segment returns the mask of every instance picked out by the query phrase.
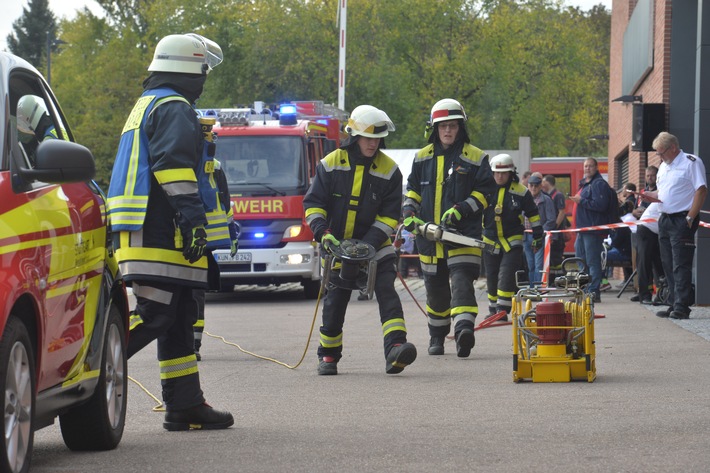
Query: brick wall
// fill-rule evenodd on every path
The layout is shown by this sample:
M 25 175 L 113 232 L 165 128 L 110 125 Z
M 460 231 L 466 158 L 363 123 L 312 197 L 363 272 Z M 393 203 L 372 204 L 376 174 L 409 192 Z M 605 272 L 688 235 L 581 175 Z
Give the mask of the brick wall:
M 617 185 L 618 174 L 616 160 L 628 154 L 629 158 L 629 181 L 636 183 L 641 188 L 644 184 L 644 172 L 646 165 L 659 165 L 660 159 L 652 152 L 644 153 L 631 150 L 633 108 L 631 104 L 617 103 L 610 100 L 625 94 L 622 90 L 622 66 L 623 36 L 637 0 L 612 0 L 611 48 L 610 53 L 609 138 L 608 150 L 609 166 L 609 181 Z M 653 46 L 653 67 L 636 90 L 629 92 L 634 95 L 643 95 L 643 103 L 665 103 L 668 115 L 670 72 L 670 39 L 672 0 L 650 0 L 655 2 L 654 11 Z

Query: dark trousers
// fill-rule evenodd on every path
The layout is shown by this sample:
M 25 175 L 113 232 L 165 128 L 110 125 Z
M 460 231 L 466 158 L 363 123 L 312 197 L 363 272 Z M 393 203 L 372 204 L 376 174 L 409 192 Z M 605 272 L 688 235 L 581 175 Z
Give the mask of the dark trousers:
M 515 275 L 518 270 L 522 269 L 522 246 L 513 247 L 508 253 L 501 250 L 498 254 L 493 254 L 485 250 L 483 255 L 485 264 L 488 269 L 487 278 L 487 288 L 490 313 L 493 313 L 504 310 L 508 313 L 511 313 L 512 299 L 517 291 L 517 287 L 515 281 Z
M 643 225 L 638 225 L 636 235 L 636 242 L 637 254 L 636 263 L 639 291 L 639 301 L 650 300 L 652 296 L 653 281 L 658 286 L 660 282 L 660 277 L 663 276 L 663 271 L 660 253 L 658 235 Z
M 695 249 L 695 235 L 700 220 L 696 218 L 690 229 L 685 218 L 686 212 L 671 214 L 662 214 L 659 220 L 659 242 L 661 259 L 669 290 L 669 297 L 668 302 L 673 310 L 685 314 L 690 314 L 690 306 L 694 304 L 692 284 L 692 267 Z
M 375 295 L 379 308 L 380 320 L 383 326 L 383 330 L 388 327 L 383 341 L 385 357 L 395 344 L 401 344 L 406 342 L 406 332 L 403 321 L 403 310 L 399 296 L 394 286 L 396 275 L 396 258 L 392 257 L 378 263 L 375 284 Z M 318 357 L 330 356 L 338 360 L 342 357 L 342 341 L 329 344 L 328 341 L 336 338 L 341 340 L 346 310 L 351 297 L 352 290 L 335 287 L 331 285 L 324 299 L 323 307 L 321 332 L 321 343 L 318 348 Z M 402 324 L 389 324 L 394 319 L 402 319 Z
M 156 339 L 157 343 L 163 399 L 168 410 L 181 410 L 201 404 L 205 401 L 201 388 L 194 349 L 193 325 L 195 322 L 197 309 L 192 287 L 148 281 L 133 281 L 133 287 L 137 302 L 135 310 L 131 317 L 130 333 L 127 354 L 129 358 Z
M 456 264 L 449 268 L 445 259 L 438 259 L 437 264 L 437 270 L 435 274 L 424 272 L 424 279 L 427 296 L 427 310 L 428 324 L 430 336 L 445 337 L 450 331 L 452 317 L 454 321 L 454 332 L 457 333 L 465 328 L 473 330 L 478 312 L 478 306 L 475 295 L 474 283 L 479 277 L 479 265 L 471 263 Z
M 197 318 L 193 326 L 194 334 L 194 347 L 195 351 L 199 351 L 202 343 L 202 336 L 204 331 L 205 323 L 204 319 L 206 292 L 204 289 L 194 289 L 193 293 L 197 310 Z

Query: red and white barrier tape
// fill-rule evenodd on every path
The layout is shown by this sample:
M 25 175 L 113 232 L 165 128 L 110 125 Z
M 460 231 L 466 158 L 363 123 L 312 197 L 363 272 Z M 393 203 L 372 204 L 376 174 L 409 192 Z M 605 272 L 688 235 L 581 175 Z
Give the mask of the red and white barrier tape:
M 648 219 L 643 219 L 630 222 L 621 222 L 613 224 L 602 225 L 572 229 L 558 230 L 549 230 L 545 231 L 544 257 L 542 281 L 544 285 L 547 285 L 549 274 L 549 267 L 551 240 L 551 235 L 557 233 L 574 233 L 592 231 L 605 230 L 642 225 L 646 223 L 650 223 L 657 222 L 657 219 L 650 218 Z M 700 221 L 699 226 L 706 228 L 710 228 L 710 223 L 706 222 Z M 710 213 L 707 211 L 701 211 L 701 213 Z

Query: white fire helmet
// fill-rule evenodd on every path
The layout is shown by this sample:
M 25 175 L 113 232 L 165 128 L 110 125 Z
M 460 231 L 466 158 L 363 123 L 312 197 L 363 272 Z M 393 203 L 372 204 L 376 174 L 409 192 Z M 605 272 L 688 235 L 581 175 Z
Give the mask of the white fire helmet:
M 148 68 L 150 72 L 169 72 L 195 74 L 206 74 L 223 61 L 222 50 L 218 44 L 197 34 L 190 33 L 186 34 L 169 35 L 160 40 L 155 49 L 153 60 Z
M 437 123 L 443 121 L 459 119 L 465 121 L 467 120 L 467 116 L 462 105 L 454 99 L 447 98 L 439 101 L 431 108 L 430 124 L 432 126 Z
M 22 132 L 28 134 L 34 134 L 41 119 L 44 115 L 48 113 L 44 100 L 40 97 L 33 95 L 26 95 L 21 97 L 17 105 L 17 128 Z
M 369 105 L 360 105 L 354 109 L 344 130 L 353 137 L 358 135 L 371 138 L 382 138 L 387 136 L 390 131 L 395 131 L 395 126 L 385 112 Z
M 500 154 L 493 157 L 490 162 L 491 170 L 495 172 L 515 172 L 515 166 L 513 160 L 511 156 L 507 154 Z

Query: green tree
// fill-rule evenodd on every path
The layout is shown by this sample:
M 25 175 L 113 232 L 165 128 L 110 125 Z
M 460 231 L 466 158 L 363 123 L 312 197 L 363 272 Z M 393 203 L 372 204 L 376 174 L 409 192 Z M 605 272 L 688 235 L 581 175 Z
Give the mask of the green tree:
M 10 52 L 25 59 L 38 69 L 42 68 L 46 63 L 47 44 L 51 39 L 50 47 L 54 53 L 57 49 L 53 41 L 56 30 L 56 17 L 49 8 L 47 0 L 29 0 L 27 7 L 23 7 L 23 13 L 12 25 L 13 33 L 9 34 L 6 39 Z
M 601 155 L 605 149 L 588 138 L 607 129 L 610 14 L 601 5 L 586 11 L 562 6 L 561 0 L 403 0 L 397 1 L 361 0 L 349 2 L 346 80 L 346 109 L 367 103 L 385 109 L 398 129 L 386 139 L 389 147 L 415 148 L 425 144 L 423 132 L 432 105 L 442 97 L 460 99 L 469 114 L 468 128 L 474 144 L 486 149 L 517 148 L 518 136 L 531 136 L 534 155 Z M 122 125 L 140 92 L 156 43 L 167 34 L 195 32 L 218 42 L 224 53 L 224 62 L 211 73 L 198 104 L 202 108 L 248 105 L 254 101 L 321 100 L 332 104 L 337 98 L 338 47 L 337 0 L 205 0 L 201 2 L 134 0 L 97 0 L 106 9 L 106 18 L 95 18 L 88 10 L 60 26 L 66 44 L 52 59 L 55 88 L 79 140 L 91 148 L 99 164 L 100 181 L 107 184 Z

